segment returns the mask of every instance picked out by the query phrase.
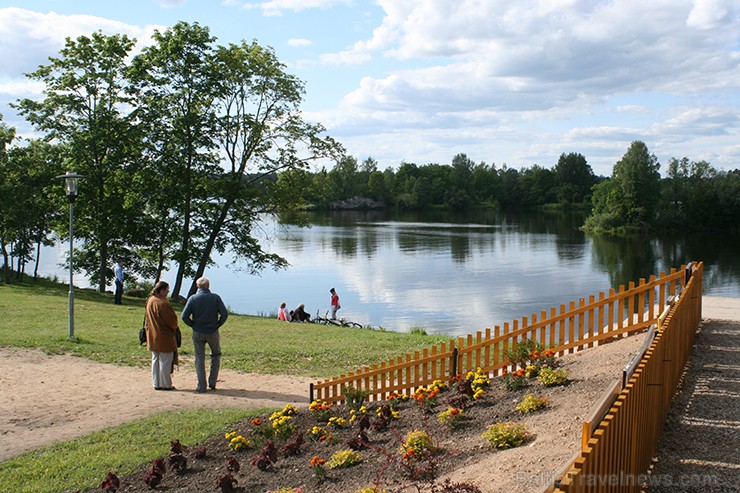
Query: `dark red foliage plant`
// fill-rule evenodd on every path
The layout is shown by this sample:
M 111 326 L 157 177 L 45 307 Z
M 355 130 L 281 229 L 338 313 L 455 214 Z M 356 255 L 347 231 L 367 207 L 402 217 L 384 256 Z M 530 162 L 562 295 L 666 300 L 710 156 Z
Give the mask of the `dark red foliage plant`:
M 176 439 L 177 440 L 171 441 L 171 445 L 170 454 L 182 454 L 184 451 L 184 449 L 180 442 Z
M 283 457 L 298 456 L 301 452 L 301 447 L 304 441 L 302 434 L 296 432 L 290 440 L 286 442 L 282 449 Z
M 116 474 L 110 471 L 103 482 L 102 481 L 99 488 L 107 493 L 116 493 L 121 484 L 120 480 Z
M 237 486 L 238 482 L 231 474 L 224 474 L 223 476 L 219 477 L 216 483 L 216 487 L 221 489 L 222 493 L 230 493 L 235 491 Z
M 202 459 L 206 457 L 207 453 L 206 446 L 202 445 L 195 448 L 192 453 L 193 458 L 198 459 Z
M 367 433 L 361 428 L 352 438 L 347 441 L 347 445 L 353 450 L 360 451 L 368 448 L 369 441 Z
M 253 465 L 257 466 L 260 470 L 264 471 L 270 468 L 272 464 L 276 463 L 278 456 L 277 451 L 272 440 L 267 440 L 264 444 L 260 454 L 253 459 Z
M 237 459 L 233 456 L 229 456 L 227 459 L 227 465 L 226 467 L 229 472 L 238 472 L 240 469 L 240 464 Z
M 143 479 L 146 484 L 153 489 L 157 487 L 161 481 L 166 471 L 166 465 L 164 459 L 161 457 L 153 460 L 149 469 L 145 474 Z
M 181 474 L 187 470 L 187 459 L 184 455 L 180 454 L 171 454 L 168 456 L 170 468 L 175 471 L 176 474 Z

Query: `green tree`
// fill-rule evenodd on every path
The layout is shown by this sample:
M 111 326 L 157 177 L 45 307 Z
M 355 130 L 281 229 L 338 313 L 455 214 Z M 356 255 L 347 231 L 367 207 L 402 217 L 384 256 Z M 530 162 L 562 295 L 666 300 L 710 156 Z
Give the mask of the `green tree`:
M 562 153 L 559 158 L 558 162 L 554 169 L 557 181 L 557 197 L 560 202 L 579 203 L 590 199 L 591 189 L 596 184 L 597 180 L 590 166 L 587 162 L 584 156 L 578 153 Z
M 222 252 L 227 248 L 254 271 L 269 265 L 278 267 L 286 265 L 286 261 L 276 254 L 267 254 L 251 234 L 258 213 L 270 211 L 269 206 L 282 205 L 274 202 L 273 188 L 264 178 L 284 170 L 305 168 L 312 161 L 326 158 L 348 164 L 342 147 L 332 139 L 323 135 L 325 130 L 323 126 L 306 122 L 302 119 L 300 108 L 304 91 L 304 84 L 294 76 L 287 73 L 272 49 L 265 48 L 254 42 L 250 44 L 244 42 L 219 48 L 216 54 L 216 71 L 220 77 L 215 101 L 218 117 L 216 121 L 216 135 L 226 156 L 226 171 L 212 176 L 214 194 L 209 201 L 211 213 L 206 222 L 207 235 L 194 278 L 202 276 L 214 250 Z M 193 294 L 196 289 L 194 281 L 188 293 Z
M 25 98 L 15 106 L 36 128 L 47 133 L 46 138 L 61 143 L 67 164 L 75 171 L 85 176 L 75 208 L 77 213 L 75 236 L 83 241 L 79 264 L 103 292 L 113 273 L 108 266 L 111 255 L 119 255 L 127 240 L 134 217 L 140 213 L 128 200 L 127 166 L 131 164 L 131 115 L 125 112 L 133 103 L 127 92 L 126 60 L 136 41 L 124 35 L 107 36 L 98 31 L 90 36 L 81 36 L 74 40 L 67 38 L 59 57 L 51 58 L 49 65 L 41 66 L 27 77 L 45 83 L 44 97 L 40 102 Z M 63 173 L 62 160 L 57 160 L 57 174 Z
M 140 117 L 143 125 L 146 145 L 145 164 L 149 167 L 148 194 L 151 199 L 148 210 L 155 217 L 151 237 L 158 240 L 149 247 L 162 259 L 172 250 L 178 266 L 170 297 L 179 297 L 184 277 L 194 275 L 193 258 L 199 258 L 203 250 L 202 239 L 208 232 L 204 223 L 209 212 L 209 178 L 219 172 L 216 135 L 216 109 L 214 104 L 219 76 L 216 70 L 214 50 L 215 37 L 211 36 L 208 28 L 179 21 L 175 26 L 162 32 L 156 30 L 153 36 L 154 44 L 145 48 L 132 62 L 131 76 L 140 95 L 141 106 Z M 180 231 L 176 237 L 170 234 L 171 230 Z
M 16 196 L 13 189 L 14 182 L 10 176 L 9 162 L 7 155 L 7 147 L 12 143 L 15 138 L 15 128 L 7 126 L 3 121 L 2 113 L 0 116 L 0 177 L 0 197 L 11 197 Z M 13 208 L 17 202 L 10 200 L 0 200 L 0 247 L 3 257 L 3 278 L 6 283 L 10 282 L 10 261 L 7 247 L 12 240 L 12 221 L 14 217 L 14 213 Z
M 592 200 L 593 204 L 592 214 L 587 218 L 584 228 L 588 230 L 601 231 L 632 230 L 645 230 L 655 221 L 657 206 L 660 200 L 661 185 L 657 158 L 649 152 L 647 147 L 642 141 L 634 141 L 624 156 L 614 166 L 611 179 L 595 186 Z

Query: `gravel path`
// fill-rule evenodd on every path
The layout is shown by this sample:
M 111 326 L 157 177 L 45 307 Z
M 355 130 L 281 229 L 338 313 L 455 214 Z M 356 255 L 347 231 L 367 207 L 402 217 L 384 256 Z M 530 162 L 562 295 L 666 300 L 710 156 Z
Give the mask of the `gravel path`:
M 695 339 L 695 345 L 684 375 L 682 387 L 669 412 L 657 453 L 657 459 L 650 480 L 650 492 L 740 492 L 740 322 L 735 320 L 718 320 L 705 318 Z

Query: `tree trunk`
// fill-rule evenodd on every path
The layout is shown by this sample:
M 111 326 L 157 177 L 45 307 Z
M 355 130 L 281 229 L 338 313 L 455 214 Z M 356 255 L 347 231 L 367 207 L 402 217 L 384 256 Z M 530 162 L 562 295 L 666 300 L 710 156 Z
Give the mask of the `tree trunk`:
M 200 261 L 188 294 L 188 297 L 193 295 L 197 291 L 196 280 L 203 276 L 216 240 L 220 234 L 220 233 L 229 211 L 235 200 L 235 193 L 226 200 L 215 223 L 202 253 Z
M 5 242 L 0 240 L 0 246 L 2 250 L 4 264 L 3 262 L 3 278 L 5 283 L 8 284 L 10 283 L 10 273 L 9 258 Z
M 189 229 L 190 222 L 189 203 L 186 207 L 187 211 L 183 227 L 183 232 L 182 245 L 179 254 L 179 263 L 174 286 L 173 287 L 171 293 L 171 299 L 176 299 L 179 295 L 182 286 L 185 268 L 188 261 L 189 253 L 190 230 Z
M 40 258 L 41 244 L 42 243 L 40 239 L 38 239 L 37 242 L 37 252 L 35 261 L 34 274 L 33 276 L 35 280 L 36 279 L 38 278 L 38 271 Z
M 107 285 L 106 280 L 106 273 L 108 261 L 108 246 L 107 241 L 101 241 L 100 246 L 100 254 L 99 277 L 100 275 L 98 290 L 99 288 L 99 292 L 104 293 L 106 290 Z
M 191 186 L 192 182 L 191 169 L 192 171 L 192 152 L 189 151 L 187 165 L 185 172 L 185 187 L 184 210 L 184 219 L 182 241 L 181 249 L 179 253 L 179 264 L 174 285 L 171 291 L 170 299 L 175 300 L 179 295 L 181 289 L 186 266 L 189 261 L 190 228 L 191 212 L 192 190 Z

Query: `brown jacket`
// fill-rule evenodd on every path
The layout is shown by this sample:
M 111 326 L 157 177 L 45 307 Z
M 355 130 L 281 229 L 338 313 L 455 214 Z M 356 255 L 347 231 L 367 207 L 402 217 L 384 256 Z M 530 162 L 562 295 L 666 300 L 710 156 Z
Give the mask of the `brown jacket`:
M 147 349 L 156 352 L 175 352 L 177 348 L 175 335 L 175 331 L 179 330 L 178 323 L 178 318 L 169 301 L 152 295 L 147 301 L 146 312 Z

